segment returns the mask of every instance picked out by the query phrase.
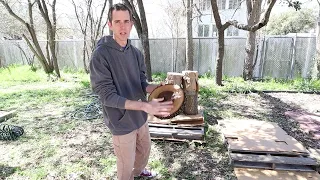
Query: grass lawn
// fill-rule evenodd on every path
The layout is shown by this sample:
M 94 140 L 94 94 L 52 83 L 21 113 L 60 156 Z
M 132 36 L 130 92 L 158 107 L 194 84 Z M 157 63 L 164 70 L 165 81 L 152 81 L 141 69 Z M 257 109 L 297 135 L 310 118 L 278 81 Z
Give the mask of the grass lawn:
M 86 120 L 72 116 L 77 109 L 82 108 L 94 101 L 91 92 L 88 74 L 73 72 L 62 72 L 62 80 L 48 81 L 47 76 L 40 70 L 33 72 L 26 66 L 12 66 L 0 69 L 0 110 L 17 110 L 17 115 L 2 123 L 20 126 L 24 128 L 25 134 L 15 141 L 0 141 L 0 179 L 116 179 L 116 159 L 113 153 L 111 135 L 101 119 Z M 300 80 L 284 81 L 272 79 L 258 82 L 244 82 L 239 78 L 225 79 L 223 87 L 215 86 L 213 78 L 204 75 L 199 81 L 200 87 L 199 104 L 205 109 L 206 133 L 206 144 L 198 144 L 193 142 L 183 143 L 178 143 L 163 141 L 153 141 L 151 154 L 148 167 L 160 173 L 157 179 L 236 179 L 233 170 L 228 163 L 227 149 L 216 126 L 216 118 L 239 117 L 239 113 L 229 108 L 220 108 L 227 99 L 235 96 L 233 92 L 241 93 L 253 90 L 275 90 L 320 91 L 320 82 Z M 158 82 L 163 80 L 164 74 L 154 74 L 154 80 Z M 261 116 L 261 119 L 268 119 L 268 116 Z

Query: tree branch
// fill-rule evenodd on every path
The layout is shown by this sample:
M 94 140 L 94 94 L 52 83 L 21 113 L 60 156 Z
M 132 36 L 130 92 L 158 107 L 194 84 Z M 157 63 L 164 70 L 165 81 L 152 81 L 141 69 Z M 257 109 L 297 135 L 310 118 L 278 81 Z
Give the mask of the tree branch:
M 3 4 L 4 7 L 6 8 L 10 15 L 11 15 L 15 18 L 22 23 L 26 25 L 28 23 L 23 20 L 23 19 L 13 12 L 11 8 L 8 4 L 8 3 L 3 0 L 0 0 L 0 3 Z
M 103 8 L 102 8 L 100 16 L 98 23 L 98 26 L 96 32 L 95 39 L 97 39 L 100 33 L 100 31 L 102 19 L 106 6 L 108 0 L 104 0 Z
M 221 19 L 217 5 L 217 0 L 211 0 L 211 4 L 214 18 L 216 26 L 218 29 L 221 29 L 222 27 Z
M 231 18 L 232 20 L 236 12 L 241 6 L 241 4 L 246 0 L 242 0 L 237 7 L 234 12 Z
M 245 30 L 248 31 L 254 32 L 266 25 L 268 23 L 271 11 L 276 1 L 277 0 L 271 0 L 267 8 L 267 10 L 262 19 L 257 23 L 252 26 L 238 23 L 238 21 L 234 20 L 227 21 L 225 24 L 233 25 L 235 27 L 239 29 Z
M 249 16 L 252 12 L 253 7 L 252 6 L 252 2 L 251 1 L 253 0 L 246 0 L 247 9 L 247 13 Z

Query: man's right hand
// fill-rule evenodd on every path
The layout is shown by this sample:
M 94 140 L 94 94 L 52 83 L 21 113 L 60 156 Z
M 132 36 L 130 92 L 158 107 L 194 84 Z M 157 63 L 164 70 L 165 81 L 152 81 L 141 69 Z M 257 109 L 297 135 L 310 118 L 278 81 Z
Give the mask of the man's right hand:
M 170 111 L 172 110 L 173 106 L 173 101 L 170 101 L 160 102 L 164 100 L 164 98 L 159 98 L 157 99 L 153 99 L 147 103 L 145 105 L 143 109 L 145 112 L 150 114 L 159 116 L 166 117 L 170 115 Z

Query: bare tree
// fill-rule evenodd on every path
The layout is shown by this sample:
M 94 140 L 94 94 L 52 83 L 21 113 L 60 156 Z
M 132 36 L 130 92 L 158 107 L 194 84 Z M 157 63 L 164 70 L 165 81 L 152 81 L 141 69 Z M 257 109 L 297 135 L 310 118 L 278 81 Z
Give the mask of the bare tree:
M 142 0 L 137 0 L 135 1 L 137 4 L 139 12 L 139 14 L 138 16 L 136 5 L 134 2 L 134 0 L 123 0 L 124 3 L 132 10 L 133 16 L 134 25 L 137 31 L 139 37 L 141 41 L 143 47 L 144 57 L 146 59 L 144 59 L 146 66 L 146 71 L 148 81 L 151 82 L 152 80 L 151 62 L 150 57 L 149 37 L 148 33 L 148 29 L 145 12 L 144 7 Z
M 164 25 L 166 25 L 169 30 L 170 35 L 172 39 L 177 39 L 173 41 L 175 47 L 174 49 L 173 62 L 176 62 L 178 57 L 178 38 L 181 37 L 185 37 L 186 23 L 186 10 L 185 6 L 181 6 L 184 4 L 184 1 L 182 0 L 177 1 L 167 0 L 166 5 L 165 7 L 164 5 L 164 11 L 165 11 L 168 18 L 163 18 Z M 176 68 L 176 63 L 174 63 L 173 65 L 173 69 L 175 72 Z
M 0 0 L 0 3 L 5 7 L 9 14 L 25 26 L 29 34 L 30 35 L 22 34 L 22 36 L 31 50 L 40 62 L 46 73 L 51 74 L 54 70 L 60 79 L 60 74 L 56 54 L 55 38 L 56 34 L 56 14 L 55 12 L 56 0 L 53 0 L 52 4 L 48 4 L 51 6 L 51 12 L 49 12 L 47 4 L 44 0 L 37 0 L 33 1 L 29 0 L 27 5 L 28 9 L 28 16 L 29 20 L 24 19 L 15 12 L 12 9 L 8 1 L 4 0 Z M 35 29 L 34 18 L 33 14 L 35 10 L 35 5 L 37 5 L 41 15 L 46 24 L 47 30 L 47 41 L 49 45 L 50 49 L 46 48 L 46 53 L 43 52 L 39 43 Z
M 20 51 L 26 60 L 28 65 L 29 65 L 31 70 L 34 71 L 36 71 L 37 68 L 34 66 L 34 60 L 35 56 L 33 53 L 32 55 L 28 54 L 27 53 L 23 47 L 18 43 L 16 42 L 14 45 L 18 47 Z
M 224 43 L 225 45 L 224 38 L 224 32 L 230 25 L 230 23 L 226 23 L 222 24 L 221 18 L 219 12 L 217 4 L 217 0 L 211 0 L 211 4 L 214 18 L 218 33 L 218 50 L 216 60 L 217 61 L 216 68 L 216 84 L 222 86 L 222 69 L 224 54 Z
M 95 17 L 94 13 L 95 9 L 94 10 L 93 0 L 84 0 L 84 5 L 79 4 L 79 2 L 77 3 L 76 4 L 74 0 L 72 0 L 72 4 L 74 8 L 75 14 L 80 27 L 81 32 L 83 36 L 83 41 L 84 41 L 82 53 L 83 53 L 83 63 L 85 71 L 88 73 L 89 71 L 87 60 L 89 59 L 90 55 L 94 49 L 96 45 L 97 39 L 101 37 L 106 24 L 106 19 L 104 22 L 103 19 L 103 14 L 106 14 L 106 5 L 108 0 L 103 0 L 102 7 L 100 12 L 98 16 Z M 91 43 L 87 44 L 87 38 L 89 37 Z M 85 7 L 85 9 L 82 8 Z
M 253 58 L 255 47 L 255 40 L 256 36 L 255 32 L 259 29 L 265 26 L 269 20 L 270 14 L 273 7 L 276 1 L 277 0 L 268 0 L 267 9 L 260 20 L 261 4 L 261 0 L 246 0 L 248 20 L 248 24 L 241 24 L 237 22 L 239 21 L 234 20 L 230 20 L 222 24 L 220 16 L 218 9 L 216 0 L 211 0 L 211 3 L 214 17 L 218 31 L 218 47 L 217 59 L 216 76 L 216 82 L 218 85 L 222 85 L 222 70 L 224 51 L 224 30 L 231 25 L 239 29 L 249 31 L 249 33 L 246 45 L 246 53 L 247 53 L 245 61 L 245 68 L 244 72 L 245 76 L 245 79 L 251 79 L 253 70 Z
M 0 31 L 4 36 L 5 39 L 22 39 L 22 34 L 27 32 L 24 26 L 12 16 L 9 14 L 8 14 L 7 10 L 2 7 L 0 7 L 0 15 L 1 19 L 0 24 Z M 16 4 L 15 9 L 15 10 L 20 11 L 25 8 L 20 4 Z
M 184 28 L 186 21 L 185 22 L 186 16 L 185 10 L 187 9 L 182 7 L 183 0 L 181 1 L 172 1 L 167 0 L 166 5 L 164 8 L 164 12 L 165 11 L 168 18 L 164 18 L 164 24 L 169 27 L 171 37 L 174 38 L 178 38 L 183 36 L 185 32 L 185 28 Z

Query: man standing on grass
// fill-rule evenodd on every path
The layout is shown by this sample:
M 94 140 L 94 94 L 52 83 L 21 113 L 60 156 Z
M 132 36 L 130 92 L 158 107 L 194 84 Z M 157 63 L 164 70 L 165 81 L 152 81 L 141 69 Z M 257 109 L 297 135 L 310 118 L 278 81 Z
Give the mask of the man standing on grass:
M 106 36 L 100 39 L 96 48 L 92 55 L 90 66 L 90 74 L 91 84 L 94 92 L 98 94 L 102 105 L 105 122 L 113 135 L 113 145 L 117 160 L 117 175 L 119 180 L 131 180 L 136 176 L 142 176 L 153 177 L 155 174 L 145 169 L 148 161 L 151 147 L 150 135 L 147 120 L 147 113 L 162 116 L 168 116 L 170 111 L 173 107 L 172 101 L 160 102 L 164 99 L 156 99 L 150 102 L 146 102 L 146 93 L 152 92 L 158 85 L 152 85 L 147 83 L 145 73 L 146 70 L 142 53 L 136 48 L 131 45 L 128 38 L 133 25 L 131 10 L 123 4 L 119 3 L 114 5 L 109 9 L 108 16 L 108 26 L 113 32 L 113 36 Z

